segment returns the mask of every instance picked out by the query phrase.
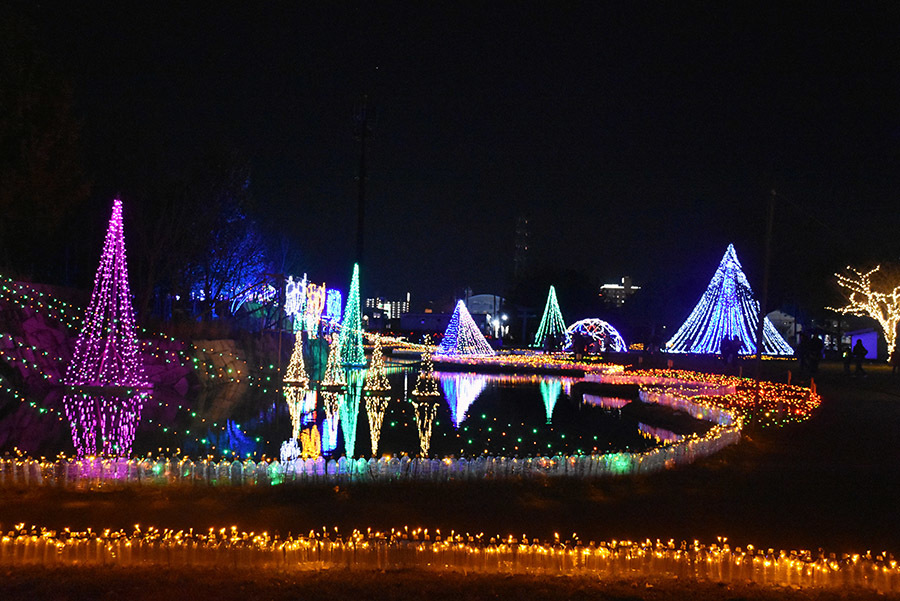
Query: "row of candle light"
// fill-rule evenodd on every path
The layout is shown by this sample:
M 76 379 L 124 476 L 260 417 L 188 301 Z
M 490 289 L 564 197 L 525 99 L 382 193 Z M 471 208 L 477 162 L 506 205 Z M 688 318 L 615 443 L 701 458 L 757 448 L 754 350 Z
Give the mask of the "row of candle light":
M 463 534 L 404 528 L 383 532 L 354 530 L 345 537 L 337 530 L 311 531 L 307 536 L 285 537 L 274 534 L 239 531 L 235 526 L 203 532 L 135 527 L 134 531 L 56 531 L 19 524 L 0 539 L 0 565 L 7 567 L 28 566 L 60 567 L 71 566 L 198 568 L 227 565 L 234 569 L 303 570 L 337 568 L 341 569 L 454 571 L 507 574 L 587 575 L 603 579 L 640 578 L 676 578 L 724 582 L 750 582 L 771 586 L 848 588 L 864 588 L 883 593 L 900 591 L 900 568 L 894 557 L 886 553 L 847 554 L 840 556 L 819 552 L 731 547 L 724 537 L 712 544 L 665 541 L 636 541 L 584 542 L 576 536 L 564 541 L 557 535 L 551 540 Z

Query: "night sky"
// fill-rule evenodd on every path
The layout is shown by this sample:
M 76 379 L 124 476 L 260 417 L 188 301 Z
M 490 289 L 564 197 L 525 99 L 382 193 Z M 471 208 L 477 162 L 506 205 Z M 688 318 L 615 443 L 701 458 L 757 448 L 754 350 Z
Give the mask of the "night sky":
M 580 270 L 602 283 L 628 274 L 647 291 L 686 290 L 682 303 L 694 305 L 730 241 L 734 243 L 753 287 L 760 288 L 766 204 L 771 189 L 777 191 L 770 298 L 774 304 L 804 304 L 812 311 L 840 267 L 900 259 L 897 203 L 900 171 L 900 5 L 886 2 L 862 9 L 857 2 L 824 13 L 818 2 L 799 7 L 673 3 L 331 2 L 39 3 L 27 8 L 44 47 L 74 87 L 94 205 L 102 216 L 117 193 L 126 201 L 140 171 L 174 169 L 211 145 L 228 143 L 252 159 L 252 188 L 265 227 L 291 235 L 310 277 L 346 287 L 355 251 L 356 176 L 359 148 L 354 136 L 354 114 L 365 92 L 378 115 L 369 149 L 368 214 L 364 284 L 369 294 L 444 299 L 463 291 L 503 293 L 513 269 L 515 218 L 527 215 L 531 229 L 530 261 L 534 266 Z

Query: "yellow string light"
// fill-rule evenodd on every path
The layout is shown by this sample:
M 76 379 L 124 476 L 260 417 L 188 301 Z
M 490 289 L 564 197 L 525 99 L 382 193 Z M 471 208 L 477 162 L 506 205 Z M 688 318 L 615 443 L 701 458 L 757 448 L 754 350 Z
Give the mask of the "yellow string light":
M 896 352 L 896 344 L 897 326 L 900 321 L 900 284 L 895 285 L 890 291 L 876 290 L 871 277 L 881 270 L 881 265 L 865 273 L 849 266 L 846 269 L 849 275 L 835 274 L 839 285 L 849 292 L 847 305 L 840 308 L 828 308 L 842 314 L 846 314 L 869 317 L 877 321 L 882 328 L 887 344 L 889 354 Z M 881 283 L 889 288 L 894 282 L 885 275 L 886 282 Z

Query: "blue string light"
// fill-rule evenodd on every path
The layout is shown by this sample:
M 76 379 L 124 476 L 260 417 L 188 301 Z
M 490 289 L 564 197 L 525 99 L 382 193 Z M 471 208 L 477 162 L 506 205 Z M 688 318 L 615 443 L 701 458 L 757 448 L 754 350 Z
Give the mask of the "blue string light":
M 494 356 L 495 352 L 479 330 L 462 300 L 459 300 L 439 346 L 434 354 L 440 356 L 464 355 L 469 356 Z
M 666 345 L 665 351 L 675 353 L 714 354 L 720 352 L 722 340 L 726 338 L 733 339 L 736 335 L 741 343 L 739 354 L 747 355 L 756 353 L 756 332 L 759 316 L 759 303 L 753 297 L 752 291 L 732 244 L 729 245 L 708 287 L 688 318 Z M 769 319 L 765 318 L 763 330 L 763 353 L 771 355 L 793 355 L 793 350 L 777 331 Z

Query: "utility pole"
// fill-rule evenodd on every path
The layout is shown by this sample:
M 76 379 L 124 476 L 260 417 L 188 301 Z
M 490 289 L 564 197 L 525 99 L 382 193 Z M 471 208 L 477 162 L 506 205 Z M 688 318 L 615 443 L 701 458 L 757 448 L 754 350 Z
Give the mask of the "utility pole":
M 366 144 L 368 139 L 372 134 L 372 128 L 366 94 L 362 98 L 362 104 L 356 116 L 355 138 L 360 141 L 360 151 L 359 170 L 357 179 L 358 185 L 357 226 L 357 238 L 356 261 L 362 270 L 364 254 L 365 193 L 367 177 L 366 154 Z
M 772 190 L 768 201 L 766 227 L 764 246 L 764 255 L 763 276 L 759 308 L 759 316 L 756 335 L 756 343 L 757 349 L 756 358 L 755 375 L 758 391 L 761 378 L 764 329 L 768 291 L 771 250 L 771 246 L 773 231 L 774 207 L 776 191 Z

